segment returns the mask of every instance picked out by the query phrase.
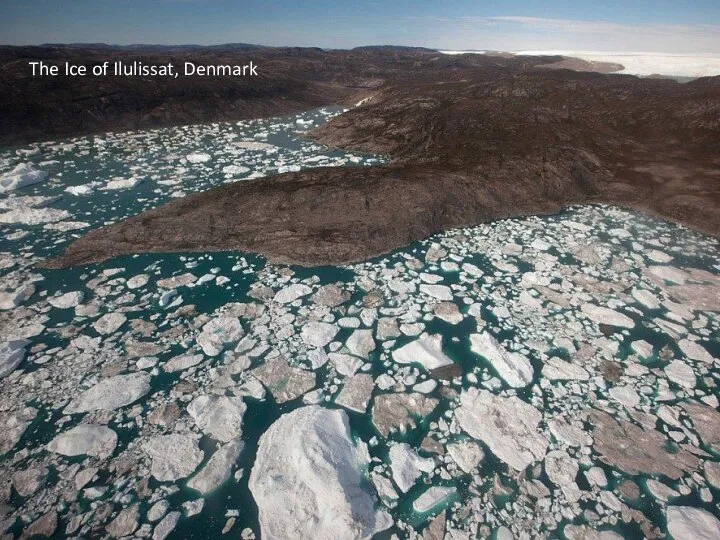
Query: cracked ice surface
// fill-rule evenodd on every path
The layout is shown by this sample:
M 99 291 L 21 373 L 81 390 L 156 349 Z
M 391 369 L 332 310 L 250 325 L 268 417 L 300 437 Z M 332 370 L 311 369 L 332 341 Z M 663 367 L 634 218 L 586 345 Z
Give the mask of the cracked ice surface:
M 32 263 L 60 249 L 78 233 L 71 228 L 46 229 L 21 219 L 4 228 L 0 261 L 0 426 L 1 527 L 19 535 L 23 529 L 76 537 L 115 535 L 197 538 L 229 531 L 246 539 L 275 532 L 310 538 L 306 523 L 317 519 L 324 531 L 349 531 L 353 537 L 444 538 L 514 537 L 518 538 L 659 537 L 667 532 L 691 539 L 717 530 L 720 498 L 720 415 L 718 411 L 720 262 L 717 241 L 676 226 L 611 207 L 576 207 L 556 216 L 507 220 L 442 234 L 374 260 L 350 266 L 307 269 L 267 265 L 261 258 L 239 253 L 140 255 L 79 269 L 39 272 Z M 49 161 L 47 181 L 18 189 L 0 200 L 2 211 L 56 209 L 94 228 L 195 189 L 311 163 L 350 164 L 356 157 L 292 140 L 299 120 L 321 122 L 327 111 L 285 119 L 107 135 L 39 145 L 39 153 L 21 157 Z M 0 152 L 9 171 L 19 155 Z M 265 469 L 282 471 L 283 478 L 262 477 Z M 91 188 L 67 192 L 72 182 Z

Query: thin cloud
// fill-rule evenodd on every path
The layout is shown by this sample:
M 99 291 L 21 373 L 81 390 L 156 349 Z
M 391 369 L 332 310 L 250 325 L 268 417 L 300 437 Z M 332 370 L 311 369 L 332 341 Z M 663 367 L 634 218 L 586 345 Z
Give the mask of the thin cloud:
M 495 17 L 473 18 L 468 17 L 462 19 L 478 21 L 482 20 L 502 22 L 519 25 L 530 28 L 539 29 L 572 32 L 579 32 L 600 34 L 638 32 L 660 35 L 670 33 L 700 33 L 714 35 L 720 34 L 720 25 L 689 25 L 657 24 L 653 23 L 632 25 L 602 21 L 591 21 L 567 19 L 560 19 L 514 16 L 497 16 Z
M 434 28 L 435 41 L 443 40 L 450 47 L 444 46 L 440 48 L 506 50 L 547 50 L 554 49 L 600 51 L 606 50 L 619 51 L 645 51 L 663 53 L 720 53 L 720 25 L 708 24 L 691 24 L 649 23 L 630 24 L 607 21 L 595 21 L 524 16 L 495 16 L 481 17 L 465 16 L 411 17 L 404 18 L 405 23 L 411 26 L 421 23 L 426 27 Z

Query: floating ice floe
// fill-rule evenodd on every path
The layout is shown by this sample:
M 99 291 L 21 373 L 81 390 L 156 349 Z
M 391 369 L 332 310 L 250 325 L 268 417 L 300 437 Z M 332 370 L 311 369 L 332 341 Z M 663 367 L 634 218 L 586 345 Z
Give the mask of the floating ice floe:
M 35 287 L 32 283 L 21 286 L 13 290 L 5 291 L 0 292 L 0 310 L 11 310 L 27 301 L 35 292 Z
M 108 335 L 115 332 L 127 321 L 127 317 L 123 313 L 113 312 L 104 315 L 93 323 L 93 327 L 100 335 Z
M 234 143 L 233 144 L 237 147 L 243 149 L 255 151 L 265 151 L 274 148 L 274 146 L 268 143 L 259 142 L 255 141 L 239 141 Z
M 303 341 L 307 344 L 316 347 L 323 347 L 331 342 L 339 331 L 339 329 L 336 325 L 328 323 L 314 321 L 310 321 L 303 326 L 301 334 Z
M 198 446 L 196 438 L 189 435 L 179 434 L 153 436 L 143 446 L 143 450 L 151 459 L 151 475 L 159 481 L 174 481 L 191 475 L 204 459 L 204 453 Z
M 634 328 L 635 322 L 628 316 L 606 307 L 593 304 L 582 304 L 581 309 L 582 313 L 595 323 L 626 328 Z
M 195 398 L 187 407 L 188 414 L 192 417 L 198 427 L 202 432 L 215 439 L 222 442 L 228 442 L 242 435 L 242 420 L 247 407 L 241 399 L 224 396 L 211 396 L 203 395 Z
M 64 232 L 73 231 L 86 228 L 90 226 L 90 223 L 85 222 L 69 221 L 60 221 L 62 222 L 50 223 L 43 226 L 43 230 L 59 231 Z
M 244 331 L 238 317 L 218 317 L 213 319 L 203 326 L 202 331 L 197 338 L 197 342 L 207 356 L 218 356 L 227 345 L 238 342 L 244 334 Z
M 380 433 L 386 437 L 394 431 L 406 432 L 416 426 L 418 417 L 422 419 L 433 411 L 439 403 L 437 399 L 425 396 L 419 393 L 393 393 L 377 395 L 374 401 L 371 414 L 373 424 Z
M 470 474 L 474 472 L 484 457 L 484 453 L 478 444 L 473 441 L 468 440 L 453 443 L 447 445 L 447 453 L 463 472 Z
M 11 224 L 38 225 L 48 223 L 54 223 L 66 219 L 71 216 L 68 211 L 64 210 L 49 208 L 34 208 L 26 207 L 24 208 L 19 208 L 6 212 L 0 214 L 0 223 Z
M 248 167 L 237 165 L 230 165 L 223 167 L 222 172 L 227 175 L 232 176 L 238 176 L 250 172 L 250 169 Z
M 675 540 L 708 540 L 720 537 L 720 520 L 705 510 L 687 506 L 668 506 L 666 510 L 666 514 L 668 525 L 668 530 Z
M 143 182 L 142 178 L 133 177 L 135 178 L 122 179 L 118 179 L 112 180 L 108 182 L 102 187 L 99 189 L 106 190 L 112 190 L 131 189 L 136 187 Z
M 6 341 L 0 344 L 0 379 L 5 377 L 17 368 L 23 360 L 25 356 L 25 349 L 30 342 L 28 340 L 20 339 L 18 340 Z
M 589 379 L 590 375 L 582 366 L 565 361 L 557 357 L 551 357 L 544 365 L 542 369 L 542 375 L 549 380 L 553 381 L 562 380 L 568 381 L 573 380 L 585 381 Z
M 413 508 L 416 512 L 425 513 L 430 511 L 442 504 L 456 492 L 456 488 L 452 487 L 433 486 L 429 488 L 413 502 Z
M 112 454 L 117 444 L 118 438 L 117 434 L 111 429 L 105 426 L 86 424 L 81 424 L 57 436 L 46 446 L 49 451 L 71 457 L 85 455 L 100 457 L 106 457 Z
M 471 348 L 473 352 L 486 358 L 501 377 L 510 386 L 514 388 L 523 388 L 532 382 L 534 375 L 534 371 L 532 365 L 528 359 L 520 353 L 510 352 L 506 350 L 493 336 L 486 332 L 479 334 L 474 334 L 470 336 Z
M 315 374 L 301 368 L 291 366 L 283 359 L 275 359 L 266 362 L 261 366 L 253 370 L 252 373 L 270 391 L 277 402 L 282 403 L 293 400 L 299 397 L 314 388 L 316 384 L 316 378 Z
M 515 397 L 504 398 L 496 396 L 485 390 L 471 388 L 461 393 L 461 405 L 456 412 L 457 419 L 463 430 L 473 437 L 485 443 L 495 455 L 516 470 L 521 471 L 532 463 L 544 459 L 549 441 L 538 431 L 538 425 L 542 419 L 542 414 L 532 406 Z
M 75 196 L 79 196 L 90 195 L 94 190 L 96 183 L 92 183 L 83 185 L 79 185 L 69 186 L 65 188 L 65 192 Z
M 212 159 L 210 155 L 206 153 L 199 152 L 197 153 L 192 153 L 187 155 L 186 158 L 189 163 L 197 164 L 202 163 L 208 162 Z
M 163 370 L 170 373 L 179 371 L 183 371 L 199 364 L 203 361 L 204 358 L 202 354 L 190 355 L 192 354 L 186 354 L 177 356 L 171 359 L 163 365 Z
M 291 303 L 300 298 L 308 295 L 313 291 L 309 286 L 302 284 L 293 284 L 278 291 L 274 297 L 274 301 L 283 304 Z
M 150 374 L 143 372 L 138 372 L 125 375 L 117 375 L 102 380 L 72 400 L 65 408 L 65 414 L 73 414 L 99 410 L 113 410 L 131 404 L 139 399 L 150 391 Z
M 10 191 L 27 186 L 39 183 L 45 180 L 49 172 L 36 169 L 30 164 L 22 163 L 16 166 L 12 171 L 0 175 L 0 193 L 4 193 Z
M 367 409 L 374 387 L 374 382 L 372 376 L 365 374 L 354 374 L 345 383 L 342 390 L 336 399 L 335 403 L 353 411 L 360 413 L 365 413 Z
M 263 538 L 272 539 L 348 538 L 367 539 L 392 525 L 392 520 L 386 513 L 377 510 L 369 487 L 362 482 L 361 468 L 367 466 L 369 459 L 364 442 L 357 446 L 351 439 L 347 416 L 343 411 L 326 409 L 315 406 L 307 406 L 281 416 L 260 438 L 258 453 L 250 477 L 249 486 L 259 510 L 260 527 Z M 303 494 L 302 498 L 297 496 L 299 489 Z
M 4 426 L 0 434 L 0 457 L 11 451 L 20 440 L 25 432 L 37 415 L 37 409 L 30 407 L 26 407 L 17 411 L 0 413 L 0 425 Z
M 401 364 L 418 363 L 429 370 L 440 368 L 453 364 L 453 361 L 446 355 L 442 351 L 442 335 L 430 335 L 413 341 L 402 347 L 393 351 L 393 360 Z
M 402 492 L 406 492 L 413 487 L 417 479 L 421 476 L 423 472 L 428 473 L 434 469 L 435 465 L 433 458 L 421 458 L 407 443 L 396 443 L 390 447 L 389 454 L 390 461 L 393 479 L 395 483 Z
M 52 306 L 59 309 L 67 309 L 76 307 L 84 300 L 84 293 L 81 291 L 73 291 L 48 299 L 48 303 Z
M 245 444 L 237 438 L 217 448 L 208 461 L 187 483 L 188 487 L 199 492 L 204 495 L 208 495 L 219 488 L 229 480 L 232 469 Z

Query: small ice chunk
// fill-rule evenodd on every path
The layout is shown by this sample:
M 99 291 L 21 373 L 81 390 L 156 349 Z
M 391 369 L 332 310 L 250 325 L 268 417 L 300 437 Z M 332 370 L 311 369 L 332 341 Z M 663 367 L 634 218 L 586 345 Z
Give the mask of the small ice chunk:
M 212 157 L 206 153 L 197 152 L 186 155 L 186 160 L 190 163 L 196 164 L 208 162 Z
M 455 493 L 456 489 L 455 487 L 433 486 L 429 488 L 413 502 L 413 508 L 416 512 L 423 513 L 428 512 L 442 503 Z
M 139 185 L 143 180 L 140 178 L 134 177 L 127 179 L 117 179 L 109 181 L 106 185 L 101 188 L 103 190 L 110 190 L 131 189 Z

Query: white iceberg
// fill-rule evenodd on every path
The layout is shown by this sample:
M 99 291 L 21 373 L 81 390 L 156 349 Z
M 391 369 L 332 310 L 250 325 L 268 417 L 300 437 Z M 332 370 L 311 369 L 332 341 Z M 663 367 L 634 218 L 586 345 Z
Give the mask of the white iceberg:
M 17 165 L 13 170 L 0 176 L 0 194 L 23 187 L 41 182 L 48 176 L 48 172 L 36 169 L 30 164 L 23 163 Z

